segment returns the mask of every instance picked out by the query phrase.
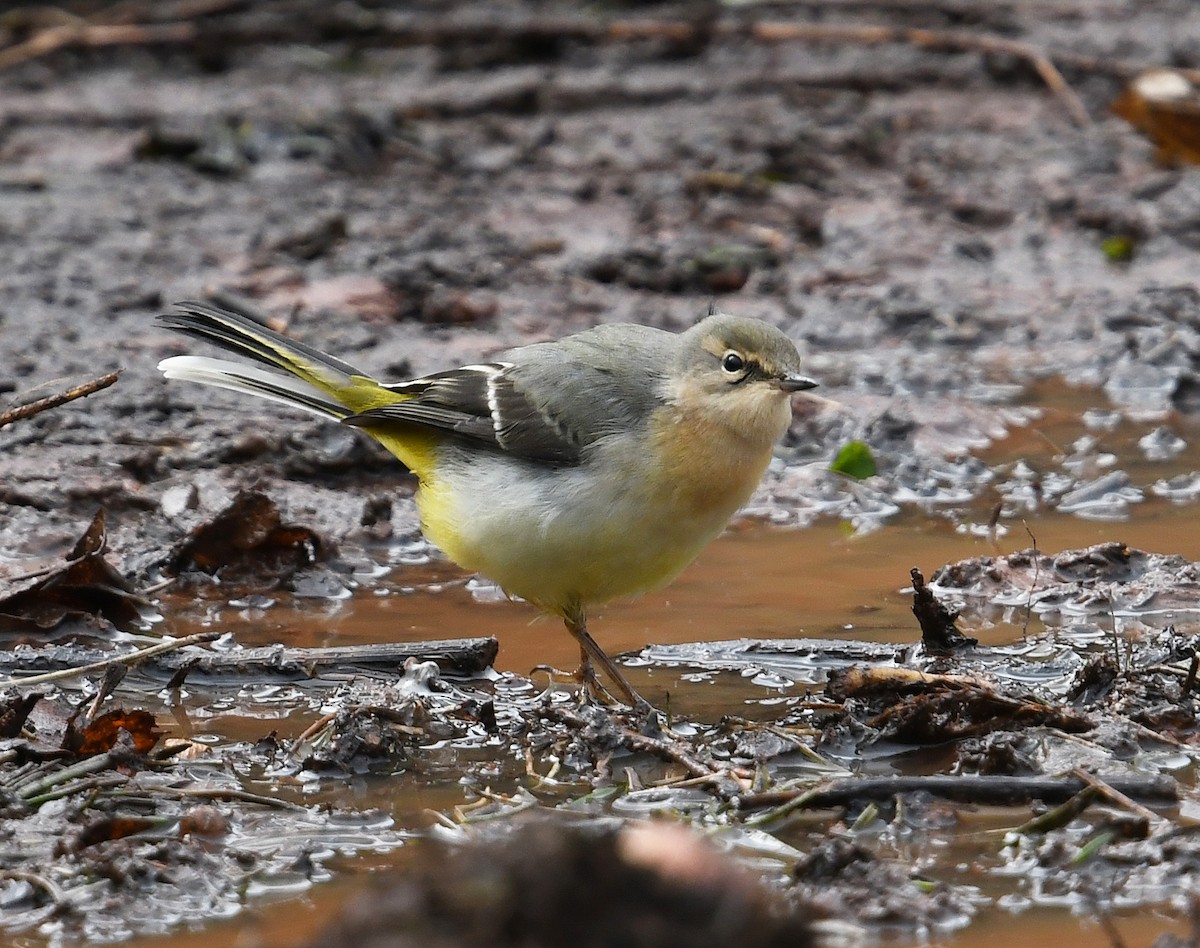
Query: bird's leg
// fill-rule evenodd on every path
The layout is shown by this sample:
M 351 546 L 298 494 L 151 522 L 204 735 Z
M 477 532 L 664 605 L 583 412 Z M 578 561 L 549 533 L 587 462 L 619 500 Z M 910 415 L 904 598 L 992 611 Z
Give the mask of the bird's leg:
M 599 681 L 589 654 L 585 647 L 581 643 L 580 650 L 580 663 L 573 677 L 580 683 L 585 695 L 605 703 L 616 704 L 617 700 L 612 695 Z
M 601 669 L 632 709 L 641 717 L 648 717 L 656 713 L 654 708 L 634 690 L 612 660 L 597 643 L 587 630 L 585 613 L 582 607 L 576 607 L 564 615 L 564 621 L 567 629 L 580 645 L 581 653 L 581 663 L 580 672 L 586 689 L 589 681 L 597 683 L 593 664 Z

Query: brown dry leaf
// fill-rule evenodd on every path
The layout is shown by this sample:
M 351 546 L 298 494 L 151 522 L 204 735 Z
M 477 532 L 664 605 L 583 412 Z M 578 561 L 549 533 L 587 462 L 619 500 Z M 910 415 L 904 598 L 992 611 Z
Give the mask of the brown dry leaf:
M 161 826 L 163 821 L 159 819 L 129 816 L 106 816 L 92 821 L 70 839 L 64 848 L 69 852 L 77 852 L 82 849 L 102 843 L 121 839 L 143 831 Z
M 1091 730 L 1095 724 L 1084 716 L 1068 709 L 1006 697 L 988 689 L 955 689 L 906 697 L 866 721 L 868 726 L 878 729 L 889 739 L 911 744 L 935 744 L 988 734 L 995 731 L 1049 726 L 1072 734 Z
M 181 838 L 189 836 L 218 837 L 226 834 L 229 830 L 229 820 L 217 807 L 205 804 L 193 807 L 190 811 L 182 816 L 179 822 L 178 832 Z
M 148 753 L 162 736 L 156 725 L 154 716 L 147 711 L 139 710 L 128 712 L 123 709 L 115 709 L 94 720 L 80 731 L 69 725 L 63 739 L 63 748 L 77 753 L 82 758 L 108 752 L 117 746 L 122 731 L 128 734 L 136 751 L 142 754 Z
M 20 737 L 30 713 L 38 702 L 45 696 L 40 693 L 34 692 L 22 695 L 11 695 L 5 700 L 0 702 L 0 738 L 7 739 Z
M 829 696 L 841 700 L 852 697 L 867 704 L 867 725 L 880 731 L 882 736 L 902 743 L 937 744 L 990 733 L 999 730 L 1046 726 L 1073 733 L 1089 730 L 1095 725 L 1088 718 L 1072 710 L 998 692 L 988 681 L 970 676 L 929 674 L 910 669 L 886 667 L 853 668 L 831 672 L 826 690 Z
M 54 558 L 31 563 L 11 564 L 0 570 L 0 631 L 51 630 L 70 616 L 99 616 L 119 629 L 132 630 L 139 626 L 143 617 L 142 610 L 150 605 L 103 556 L 106 546 L 105 512 L 100 510 L 69 554 L 63 559 Z
M 1114 113 L 1127 121 L 1153 141 L 1158 149 L 1157 156 L 1160 163 L 1170 166 L 1181 164 L 1200 164 L 1200 94 L 1182 74 L 1168 69 L 1155 69 L 1139 75 L 1109 107 Z
M 191 536 L 171 552 L 167 570 L 176 574 L 190 569 L 220 575 L 223 579 L 262 583 L 283 579 L 318 559 L 322 553 L 322 542 L 316 533 L 304 526 L 283 524 L 279 509 L 267 495 L 254 491 L 242 491 L 231 504 L 208 523 L 194 530 Z

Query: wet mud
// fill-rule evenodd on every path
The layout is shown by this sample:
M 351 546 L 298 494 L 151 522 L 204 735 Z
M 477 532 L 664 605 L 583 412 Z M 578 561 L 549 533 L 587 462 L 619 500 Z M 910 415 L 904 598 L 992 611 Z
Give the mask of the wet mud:
M 1108 110 L 1140 67 L 1197 68 L 1200 12 L 1181 0 L 1040 5 L 908 4 L 629 5 L 603 11 L 521 4 L 214 3 L 40 6 L 0 21 L 0 629 L 4 688 L 0 716 L 0 928 L 29 945 L 117 941 L 202 927 L 228 937 L 219 921 L 384 863 L 406 873 L 413 842 L 444 833 L 463 845 L 495 845 L 519 813 L 555 809 L 585 835 L 542 841 L 543 852 L 614 867 L 608 828 L 669 814 L 716 840 L 734 871 L 754 874 L 744 905 L 772 904 L 823 939 L 939 940 L 964 947 L 1003 919 L 1087 915 L 1081 945 L 1153 908 L 1186 937 L 1194 864 L 1199 545 L 1185 525 L 1200 494 L 1200 293 L 1195 284 L 1200 177 Z M 205 297 L 246 307 L 277 328 L 390 379 L 483 360 L 508 347 L 619 320 L 679 330 L 716 305 L 776 323 L 801 345 L 820 397 L 797 398 L 794 422 L 762 485 L 731 531 L 669 590 L 607 609 L 593 631 L 664 714 L 658 722 L 578 702 L 567 680 L 533 665 L 571 666 L 572 641 L 482 580 L 462 575 L 420 537 L 409 476 L 380 448 L 349 429 L 157 377 L 157 361 L 193 349 L 152 320 L 174 300 Z M 960 636 L 923 649 L 910 583 L 929 617 Z M 414 873 L 406 904 L 445 898 L 444 883 Z M 1027 51 L 1047 51 L 1067 84 L 1055 92 Z

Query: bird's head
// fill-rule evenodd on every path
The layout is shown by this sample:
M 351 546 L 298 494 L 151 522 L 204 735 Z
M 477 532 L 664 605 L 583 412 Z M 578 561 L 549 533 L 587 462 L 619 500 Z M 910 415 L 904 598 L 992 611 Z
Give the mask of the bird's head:
M 801 357 L 794 343 L 777 328 L 761 320 L 713 314 L 680 335 L 678 361 L 669 384 L 668 398 L 683 409 L 733 429 L 749 440 L 773 443 L 785 432 L 791 417 L 789 395 L 815 387 L 817 383 L 801 373 Z

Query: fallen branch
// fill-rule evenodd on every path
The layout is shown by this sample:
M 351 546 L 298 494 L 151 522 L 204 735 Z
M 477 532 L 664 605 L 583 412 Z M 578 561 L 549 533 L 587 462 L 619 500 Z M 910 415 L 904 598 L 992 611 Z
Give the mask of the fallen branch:
M 843 779 L 815 787 L 783 789 L 739 796 L 732 801 L 743 810 L 772 806 L 780 807 L 777 817 L 794 810 L 839 808 L 865 801 L 881 801 L 905 794 L 923 792 L 941 799 L 983 805 L 1011 806 L 1028 804 L 1036 800 L 1051 804 L 1062 803 L 1090 785 L 1076 776 L 1062 777 L 932 775 L 928 776 L 896 776 Z M 1166 804 L 1178 801 L 1178 784 L 1170 777 L 1137 777 L 1116 776 L 1106 779 L 1107 786 L 1131 799 Z
M 76 667 L 70 667 L 55 671 L 23 678 L 10 678 L 6 681 L 0 681 L 0 687 L 19 685 L 23 687 L 67 679 L 100 671 L 106 671 L 115 666 L 133 667 L 155 657 L 184 648 L 213 640 L 220 637 L 219 632 L 204 632 L 165 642 L 136 651 L 115 656 Z
M 48 410 L 89 395 L 109 387 L 117 381 L 120 374 L 119 370 L 73 387 L 63 392 L 43 398 L 0 412 L 0 429 L 16 421 L 28 419 Z M 7 50 L 0 50 L 0 63 L 4 55 Z
M 490 666 L 498 653 L 498 641 L 491 637 L 420 642 L 307 648 L 278 646 L 268 646 L 216 652 L 205 650 L 181 651 L 184 647 L 216 639 L 221 633 L 207 632 L 126 655 L 98 658 L 103 652 L 62 646 L 54 646 L 15 653 L 0 651 L 0 669 L 9 668 L 10 680 L 0 682 L 0 687 L 29 684 L 52 679 L 43 675 L 27 678 L 12 677 L 35 664 L 53 676 L 66 677 L 102 669 L 112 664 L 135 662 L 157 672 L 170 675 L 187 666 L 189 674 L 213 675 L 230 674 L 244 676 L 256 674 L 294 678 L 313 678 L 322 670 L 339 667 L 396 671 L 410 658 L 436 662 L 442 670 L 467 675 L 479 672 Z M 92 661 L 80 667 L 80 659 Z

